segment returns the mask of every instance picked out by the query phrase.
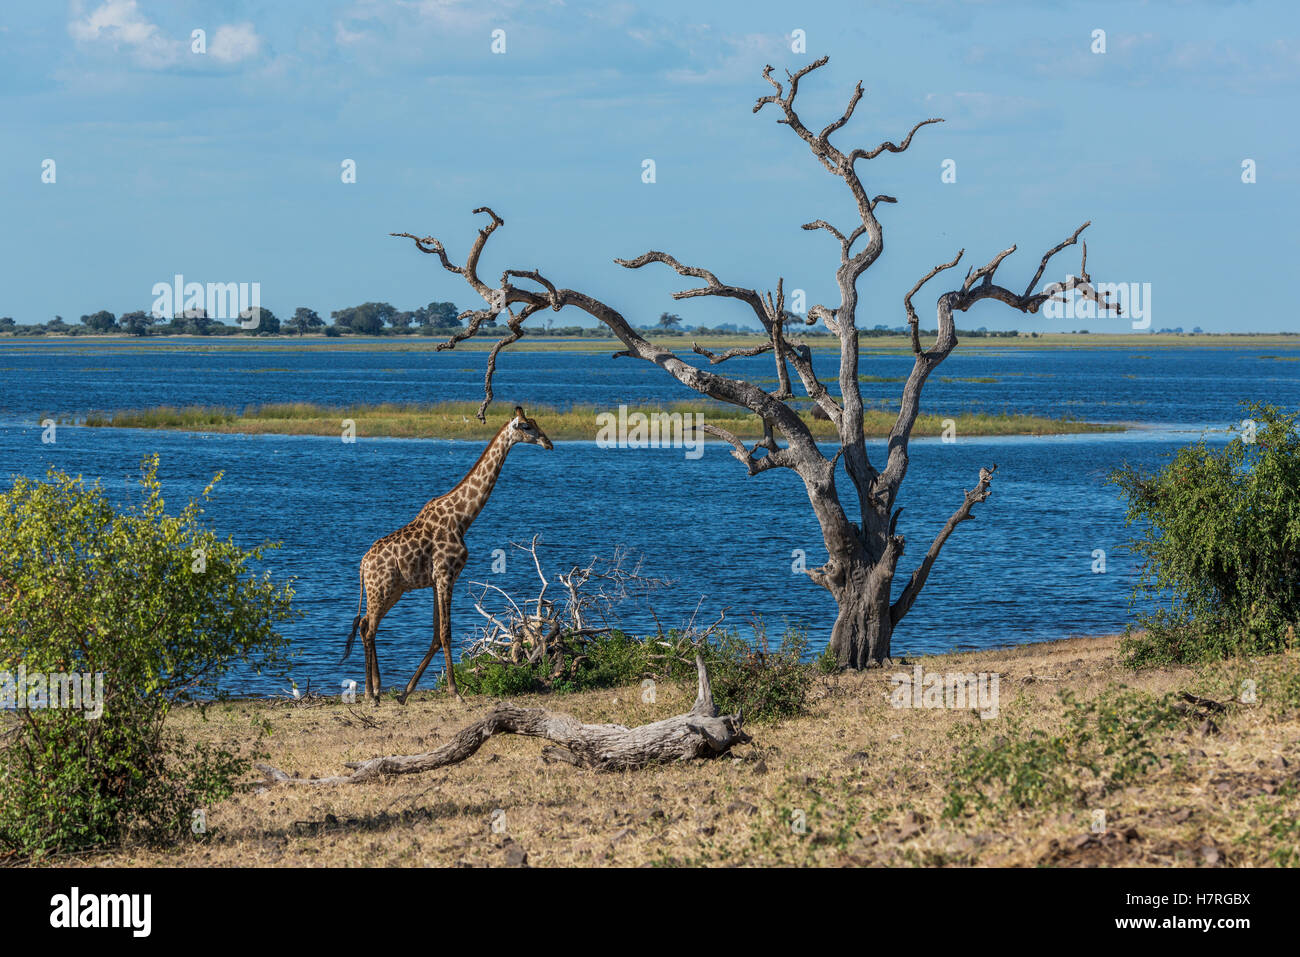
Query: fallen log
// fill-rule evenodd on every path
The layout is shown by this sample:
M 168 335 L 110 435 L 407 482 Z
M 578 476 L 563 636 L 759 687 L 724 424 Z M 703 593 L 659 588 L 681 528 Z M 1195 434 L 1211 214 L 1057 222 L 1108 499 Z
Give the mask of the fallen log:
M 516 734 L 545 738 L 559 746 L 543 748 L 543 758 L 563 761 L 585 768 L 604 771 L 630 770 L 674 761 L 712 758 L 727 753 L 733 745 L 752 740 L 743 730 L 743 713 L 721 716 L 714 702 L 706 666 L 697 651 L 698 694 L 693 707 L 687 713 L 634 728 L 611 724 L 584 724 L 568 714 L 537 708 L 523 708 L 507 702 L 498 703 L 486 716 L 459 731 L 449 742 L 428 753 L 380 757 L 345 764 L 354 770 L 350 774 L 320 778 L 297 778 L 267 764 L 255 764 L 270 783 L 351 784 L 371 781 L 384 776 L 424 772 L 461 762 L 473 755 L 493 734 Z

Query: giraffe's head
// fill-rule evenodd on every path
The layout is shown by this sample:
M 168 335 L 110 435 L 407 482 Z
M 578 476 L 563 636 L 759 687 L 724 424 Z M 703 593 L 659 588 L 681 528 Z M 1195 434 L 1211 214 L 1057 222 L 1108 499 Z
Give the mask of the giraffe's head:
M 548 450 L 553 449 L 552 443 L 534 420 L 527 417 L 522 406 L 516 406 L 513 417 L 507 427 L 511 443 L 522 442 L 539 445 Z

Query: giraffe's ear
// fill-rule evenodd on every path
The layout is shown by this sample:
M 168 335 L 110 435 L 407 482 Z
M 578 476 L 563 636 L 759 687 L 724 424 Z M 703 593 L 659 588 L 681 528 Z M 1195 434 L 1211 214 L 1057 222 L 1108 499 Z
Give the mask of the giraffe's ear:
M 516 406 L 514 412 L 517 417 L 523 419 L 527 419 L 523 406 Z

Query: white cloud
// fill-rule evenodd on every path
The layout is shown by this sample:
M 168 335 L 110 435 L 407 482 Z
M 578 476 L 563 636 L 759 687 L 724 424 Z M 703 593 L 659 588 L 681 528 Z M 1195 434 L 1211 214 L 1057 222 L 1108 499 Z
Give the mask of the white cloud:
M 68 31 L 75 41 L 88 47 L 107 47 L 127 54 L 139 66 L 149 69 L 168 69 L 184 62 L 195 65 L 190 58 L 190 29 L 184 30 L 183 35 L 170 36 L 146 16 L 137 0 L 104 0 L 89 13 L 84 13 L 84 5 L 78 0 L 73 5 Z M 219 25 L 209 38 L 207 55 L 220 65 L 237 63 L 257 55 L 263 42 L 250 22 Z
M 260 52 L 261 40 L 250 22 L 219 26 L 208 45 L 208 54 L 221 63 L 236 63 L 253 56 Z
M 128 51 L 141 66 L 162 67 L 177 62 L 183 48 L 181 41 L 165 37 L 156 25 L 150 21 L 141 13 L 137 0 L 105 0 L 94 11 L 69 23 L 69 34 L 79 42 L 89 44 L 108 43 L 115 49 Z

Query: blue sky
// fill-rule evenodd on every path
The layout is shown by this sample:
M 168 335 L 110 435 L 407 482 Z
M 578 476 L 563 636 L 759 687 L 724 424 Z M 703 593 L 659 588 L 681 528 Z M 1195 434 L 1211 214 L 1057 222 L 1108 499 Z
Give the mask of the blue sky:
M 375 299 L 409 309 L 436 299 L 476 306 L 467 287 L 389 231 L 437 234 L 460 261 L 479 223 L 471 209 L 490 204 L 507 222 L 490 243 L 483 274 L 536 266 L 556 282 L 603 297 L 639 324 L 675 310 L 693 324 L 750 320 L 744 306 L 704 299 L 673 303 L 678 278 L 660 266 L 629 273 L 611 260 L 661 248 L 738 286 L 804 288 L 810 302 L 833 302 L 838 247 L 826 233 L 798 229 L 813 218 L 853 227 L 850 198 L 769 108 L 753 115 L 764 63 L 791 70 L 823 54 L 831 61 L 801 86 L 801 116 L 818 128 L 840 114 L 858 78 L 868 94 L 836 141 L 845 148 L 899 139 L 917 119 L 941 115 L 947 122 L 920 130 L 909 151 L 859 164 L 870 191 L 898 196 L 898 206 L 882 207 L 886 253 L 863 278 L 859 325 L 903 323 L 902 296 L 919 276 L 963 247 L 976 263 L 1017 242 L 998 278 L 1023 286 L 1044 250 L 1089 218 L 1089 266 L 1094 280 L 1151 284 L 1152 325 L 1212 331 L 1300 331 L 1300 319 L 1282 290 L 1297 261 L 1300 14 L 1292 3 L 846 2 L 632 3 L 326 0 L 311 3 L 167 0 L 10 1 L 0 20 L 0 314 L 26 322 L 150 308 L 152 286 L 181 272 L 189 282 L 260 282 L 263 304 L 283 316 L 302 304 L 322 312 Z M 1128 331 L 1128 321 L 1027 318 L 991 301 L 961 318 L 965 327 Z M 206 31 L 206 54 L 190 51 L 194 29 Z M 1257 183 L 1242 183 L 1243 160 L 1255 160 Z M 343 160 L 356 161 L 356 183 L 341 182 Z M 805 31 L 807 53 L 791 51 L 793 30 Z M 655 160 L 656 183 L 642 183 L 643 160 Z M 940 182 L 946 159 L 956 162 L 956 183 Z M 1070 251 L 1057 259 L 1059 275 L 1078 266 Z M 492 53 L 492 32 L 505 30 L 505 53 Z M 42 183 L 44 160 L 55 160 L 56 182 Z M 1091 52 L 1096 29 L 1106 32 L 1106 53 Z

